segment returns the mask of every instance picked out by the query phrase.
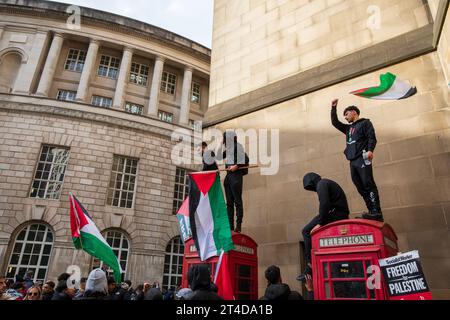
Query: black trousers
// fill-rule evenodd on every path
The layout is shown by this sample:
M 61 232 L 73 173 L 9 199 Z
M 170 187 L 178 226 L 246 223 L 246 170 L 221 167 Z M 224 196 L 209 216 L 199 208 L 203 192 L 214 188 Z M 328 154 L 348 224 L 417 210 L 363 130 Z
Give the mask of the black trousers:
M 362 156 L 350 162 L 351 178 L 359 193 L 363 198 L 366 204 L 367 208 L 369 212 L 374 214 L 381 213 L 380 201 L 377 187 L 373 177 L 372 165 L 366 165 L 363 160 Z
M 228 173 L 225 178 L 224 183 L 228 216 L 229 217 L 230 227 L 233 231 L 234 227 L 234 213 L 236 207 L 236 222 L 238 225 L 242 224 L 243 216 L 243 204 L 242 199 L 243 181 L 243 177 L 241 173 Z
M 319 223 L 319 215 L 317 215 L 303 228 L 302 233 L 304 241 L 305 247 L 305 253 L 304 255 L 306 264 L 311 262 L 311 249 L 312 251 L 311 233 L 312 229 Z M 348 219 L 348 215 L 340 215 L 336 214 L 332 213 L 334 214 L 330 214 L 325 224 L 328 224 L 339 220 Z

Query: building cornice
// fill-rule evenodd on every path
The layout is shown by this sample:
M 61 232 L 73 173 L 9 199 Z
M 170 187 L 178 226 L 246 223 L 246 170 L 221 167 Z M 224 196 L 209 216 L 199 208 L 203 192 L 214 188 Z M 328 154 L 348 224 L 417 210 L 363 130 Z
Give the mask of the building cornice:
M 22 112 L 36 114 L 47 114 L 60 117 L 73 118 L 88 121 L 92 121 L 110 125 L 122 127 L 134 131 L 142 131 L 165 139 L 170 140 L 173 132 L 178 129 L 182 129 L 193 130 L 188 126 L 184 126 L 165 122 L 155 118 L 142 115 L 136 115 L 130 114 L 124 111 L 97 107 L 87 104 L 75 102 L 68 102 L 45 98 L 32 96 L 9 94 L 0 94 L 0 110 L 4 110 L 8 112 Z
M 175 48 L 184 52 L 188 52 L 197 58 L 205 61 L 210 62 L 211 54 L 211 50 L 204 46 L 186 38 L 161 28 L 139 21 L 126 17 L 94 9 L 83 7 L 79 7 L 81 12 L 81 22 L 108 30 L 142 38 L 151 41 L 156 41 L 170 47 Z M 60 21 L 65 21 L 72 15 L 66 11 L 70 4 L 47 1 L 27 0 L 21 1 L 19 6 L 15 0 L 0 0 L 0 12 L 4 14 L 38 17 Z

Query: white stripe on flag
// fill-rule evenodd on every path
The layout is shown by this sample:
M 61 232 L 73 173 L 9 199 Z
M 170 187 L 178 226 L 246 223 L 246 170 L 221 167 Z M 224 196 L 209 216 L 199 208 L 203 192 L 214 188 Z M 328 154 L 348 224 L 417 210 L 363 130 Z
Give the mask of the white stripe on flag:
M 380 95 L 371 97 L 372 99 L 387 100 L 392 100 L 399 99 L 405 96 L 411 88 L 411 85 L 410 85 L 396 77 L 395 81 L 394 82 L 391 87 L 387 91 Z
M 214 224 L 211 207 L 209 200 L 208 194 L 204 195 L 200 192 L 200 198 L 198 206 L 195 214 L 196 216 L 196 222 L 197 236 L 200 249 L 199 254 L 203 261 L 213 256 L 217 255 L 217 250 L 213 236 Z

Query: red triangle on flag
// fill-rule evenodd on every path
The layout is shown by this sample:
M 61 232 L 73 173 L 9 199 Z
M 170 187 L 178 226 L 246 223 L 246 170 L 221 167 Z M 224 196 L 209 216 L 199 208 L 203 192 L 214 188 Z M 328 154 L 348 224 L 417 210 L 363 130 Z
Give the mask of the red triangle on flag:
M 76 198 L 76 197 L 70 194 L 69 196 L 70 206 L 70 223 L 71 227 L 72 237 L 76 238 L 80 237 L 80 231 L 85 225 L 89 224 L 89 223 L 84 213 L 84 211 L 81 205 Z
M 186 197 L 186 198 L 183 202 L 177 213 L 178 214 L 189 217 L 189 197 Z
M 204 173 L 200 172 L 195 172 L 197 173 L 191 173 L 189 174 L 196 184 L 198 188 L 202 193 L 204 195 L 209 192 L 209 190 L 214 183 L 216 178 L 217 172 Z

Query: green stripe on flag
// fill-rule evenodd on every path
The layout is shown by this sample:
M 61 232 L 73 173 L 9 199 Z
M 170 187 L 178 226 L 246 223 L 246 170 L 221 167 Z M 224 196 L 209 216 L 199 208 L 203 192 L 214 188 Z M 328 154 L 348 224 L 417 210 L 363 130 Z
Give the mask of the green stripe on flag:
M 380 75 L 380 86 L 376 87 L 372 87 L 362 92 L 359 92 L 358 95 L 364 97 L 372 97 L 380 95 L 384 93 L 390 89 L 394 83 L 396 78 L 397 77 L 393 74 L 388 72 L 388 73 Z
M 222 248 L 224 252 L 226 252 L 235 248 L 232 239 L 228 215 L 225 202 L 222 191 L 220 182 L 219 175 L 217 175 L 214 183 L 211 187 L 208 193 L 209 201 L 211 208 L 214 223 L 214 227 L 213 236 L 216 246 L 218 250 Z
M 80 244 L 83 250 L 92 256 L 97 258 L 102 261 L 110 267 L 114 272 L 114 277 L 116 282 L 121 282 L 121 269 L 118 263 L 118 260 L 114 253 L 112 249 L 92 234 L 81 231 L 80 234 Z

